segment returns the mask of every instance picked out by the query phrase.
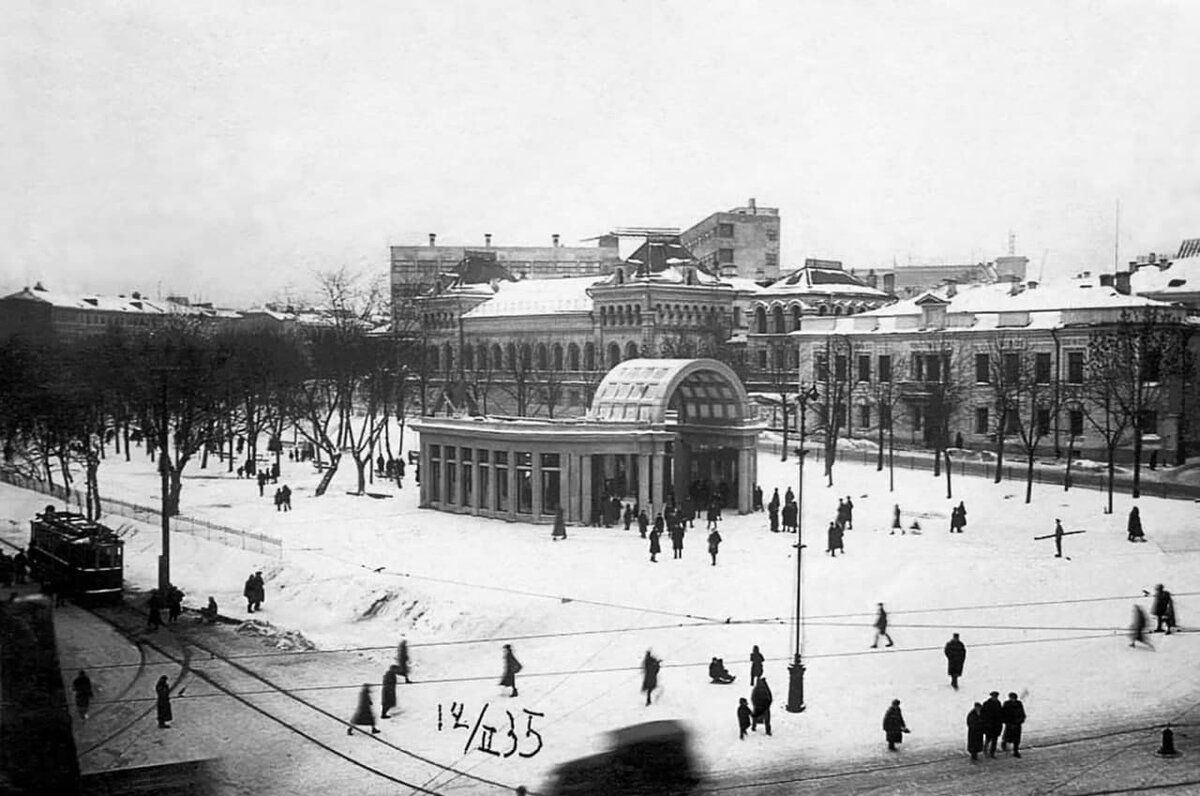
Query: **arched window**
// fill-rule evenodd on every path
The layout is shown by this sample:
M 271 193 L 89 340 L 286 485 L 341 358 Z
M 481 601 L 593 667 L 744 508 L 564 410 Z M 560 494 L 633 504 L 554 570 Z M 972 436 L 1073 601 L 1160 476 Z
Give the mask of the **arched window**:
M 755 309 L 755 330 L 757 333 L 764 334 L 767 332 L 767 320 L 765 308 L 760 306 Z
M 552 368 L 556 371 L 561 371 L 563 367 L 564 354 L 562 345 L 555 343 L 552 349 Z
M 443 346 L 443 350 L 442 354 L 443 360 L 442 364 L 446 371 L 451 371 L 454 367 L 454 354 L 453 349 L 448 343 Z
M 793 330 L 801 330 L 802 309 L 801 305 L 796 304 L 791 307 L 792 315 L 792 326 Z
M 508 368 L 513 369 L 517 368 L 517 351 L 514 343 L 511 342 L 506 345 L 506 350 L 505 363 Z
M 616 307 L 617 326 L 621 326 L 625 324 L 625 315 L 623 307 Z
M 778 305 L 773 308 L 772 313 L 774 333 L 779 334 L 785 333 L 786 329 L 785 329 L 783 309 Z
M 583 364 L 583 368 L 590 371 L 596 369 L 596 351 L 594 343 L 588 342 L 584 345 Z
M 823 304 L 818 307 L 818 316 L 824 316 L 828 314 L 828 307 Z
M 640 306 L 635 305 L 633 309 L 634 309 L 634 324 L 640 326 L 642 322 Z
M 465 346 L 463 350 L 463 365 L 466 370 L 473 370 L 475 358 L 474 355 L 474 349 L 470 346 Z
M 532 350 L 529 344 L 523 344 L 520 348 L 520 365 L 521 369 L 527 371 L 532 369 Z
M 568 370 L 577 371 L 580 369 L 580 350 L 577 344 L 571 342 L 567 349 L 567 366 Z
M 615 271 L 615 284 L 624 284 L 625 280 L 625 272 L 623 268 L 616 268 Z
M 475 360 L 479 369 L 482 370 L 488 370 L 488 365 L 487 346 L 483 343 L 479 343 L 477 347 Z
M 634 359 L 640 357 L 638 344 L 630 340 L 627 344 L 625 350 L 625 359 Z
M 600 309 L 600 322 L 601 326 L 608 326 L 608 308 L 603 306 Z
M 608 365 L 610 369 L 619 364 L 621 360 L 620 345 L 614 342 L 608 345 L 607 352 Z
M 539 343 L 536 348 L 536 361 L 538 370 L 547 370 L 549 366 L 549 356 L 547 346 L 543 343 Z
M 495 371 L 503 370 L 504 364 L 502 349 L 498 343 L 491 346 L 491 351 L 492 369 Z
M 834 306 L 833 314 L 836 316 L 840 316 L 842 313 L 842 308 L 839 304 Z

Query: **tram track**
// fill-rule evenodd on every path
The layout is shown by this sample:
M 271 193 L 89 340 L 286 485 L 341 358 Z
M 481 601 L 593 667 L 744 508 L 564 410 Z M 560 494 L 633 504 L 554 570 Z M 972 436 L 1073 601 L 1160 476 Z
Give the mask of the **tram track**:
M 470 780 L 475 787 L 486 785 L 498 792 L 512 793 L 514 786 L 480 777 L 422 756 L 378 735 L 363 736 L 362 731 L 353 732 L 351 739 L 343 730 L 354 728 L 341 716 L 297 694 L 265 675 L 235 660 L 186 632 L 178 637 L 180 652 L 174 653 L 155 641 L 135 638 L 137 631 L 128 627 L 112 616 L 113 609 L 84 608 L 93 616 L 133 643 L 141 643 L 168 660 L 181 666 L 181 670 L 223 695 L 276 724 L 312 745 L 378 779 L 411 789 L 413 793 L 434 794 L 439 792 L 407 780 L 342 748 L 342 744 L 372 741 L 386 749 L 403 755 L 428 769 L 421 775 L 414 775 L 414 779 L 431 779 L 434 774 L 450 774 Z M 238 678 L 249 679 L 266 687 L 251 697 L 235 684 Z M 264 707 L 263 702 L 277 696 L 284 697 L 295 712 L 287 716 L 278 706 Z M 213 662 L 235 673 L 232 680 L 211 670 L 207 665 Z M 312 726 L 315 719 L 320 726 Z M 152 707 L 141 713 L 149 713 Z

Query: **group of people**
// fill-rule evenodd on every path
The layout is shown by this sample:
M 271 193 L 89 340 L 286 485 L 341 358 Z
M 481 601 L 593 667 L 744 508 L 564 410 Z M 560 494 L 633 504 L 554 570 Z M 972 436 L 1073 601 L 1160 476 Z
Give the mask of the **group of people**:
M 406 467 L 403 459 L 385 458 L 381 453 L 376 460 L 376 471 L 378 475 L 396 483 L 398 488 L 402 488 Z
M 950 525 L 950 533 L 962 533 L 967 523 L 967 512 L 964 501 L 960 501 L 959 505 L 951 510 Z
M 168 622 L 172 624 L 177 622 L 182 612 L 182 603 L 185 593 L 173 584 L 168 584 L 164 595 L 157 588 L 150 591 L 148 602 L 147 629 L 155 630 L 163 625 L 162 610 L 165 606 L 168 612 Z
M 290 511 L 292 507 L 291 502 L 292 491 L 288 485 L 285 484 L 274 491 L 274 503 L 277 511 Z
M 839 498 L 839 502 L 834 520 L 830 522 L 827 531 L 827 547 L 826 552 L 835 558 L 838 551 L 845 554 L 844 541 L 844 534 L 846 530 L 852 528 L 853 522 L 853 501 L 849 495 L 844 500 Z
M 243 591 L 243 595 L 247 601 L 247 610 L 249 614 L 261 610 L 261 606 L 265 599 L 265 582 L 261 571 L 257 571 L 248 577 L 245 583 Z
M 984 753 L 995 759 L 997 743 L 1001 742 L 1001 750 L 1007 750 L 1011 744 L 1013 757 L 1020 758 L 1020 746 L 1022 734 L 1022 726 L 1026 719 L 1026 715 L 1023 704 L 1015 692 L 1010 692 L 1006 701 L 1002 704 L 999 699 L 999 691 L 992 691 L 985 702 L 976 702 L 966 716 L 968 754 L 974 762 L 980 754 Z
M 686 512 L 672 504 L 667 505 L 662 513 L 656 515 L 654 523 L 648 532 L 650 561 L 657 564 L 657 555 L 662 552 L 661 537 L 665 531 L 670 537 L 674 559 L 681 559 L 684 547 L 684 540 L 690 519 Z M 716 565 L 720 545 L 723 540 L 716 526 L 720 517 L 719 508 L 710 508 L 707 543 L 712 565 Z M 644 510 L 638 516 L 639 531 L 643 537 L 647 536 L 647 522 Z
M 28 562 L 24 551 L 19 549 L 17 553 L 11 557 L 0 551 L 0 587 L 8 587 L 14 584 L 23 584 L 27 582 L 28 568 Z
M 1152 632 L 1170 635 L 1177 626 L 1174 601 L 1171 593 L 1164 588 L 1163 584 L 1157 584 L 1152 595 L 1151 612 L 1156 620 L 1156 627 Z M 1154 646 L 1147 637 L 1149 622 L 1146 612 L 1140 605 L 1135 604 L 1133 608 L 1133 618 L 1130 630 L 1130 648 L 1135 647 L 1137 643 L 1142 643 L 1152 650 Z M 1142 591 L 1144 595 L 1151 596 L 1150 592 Z
M 778 488 L 775 488 L 771 499 L 767 505 L 767 509 L 771 532 L 780 532 L 780 519 L 782 515 L 782 532 L 799 532 L 799 508 L 792 490 L 789 486 L 785 493 L 782 511 Z

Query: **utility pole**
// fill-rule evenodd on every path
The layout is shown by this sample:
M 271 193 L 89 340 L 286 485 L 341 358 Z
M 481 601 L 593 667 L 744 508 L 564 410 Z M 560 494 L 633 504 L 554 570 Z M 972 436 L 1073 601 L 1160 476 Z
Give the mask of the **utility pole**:
M 814 401 L 820 398 L 815 386 L 807 387 L 800 383 L 798 400 L 800 411 L 800 446 L 796 451 L 798 459 L 797 524 L 796 563 L 796 601 L 794 661 L 788 668 L 789 676 L 788 701 L 786 707 L 787 712 L 796 713 L 805 711 L 804 696 L 804 677 L 806 669 L 802 660 L 803 632 L 802 575 L 803 529 L 803 499 L 806 428 L 806 412 L 809 401 Z
M 160 506 L 161 524 L 161 553 L 159 558 L 158 577 L 158 587 L 161 595 L 166 595 L 170 582 L 170 468 L 168 449 L 169 438 L 168 427 L 169 416 L 167 398 L 167 370 L 163 369 L 159 371 L 160 379 L 160 396 L 159 445 L 158 461 L 161 479 L 161 502 Z

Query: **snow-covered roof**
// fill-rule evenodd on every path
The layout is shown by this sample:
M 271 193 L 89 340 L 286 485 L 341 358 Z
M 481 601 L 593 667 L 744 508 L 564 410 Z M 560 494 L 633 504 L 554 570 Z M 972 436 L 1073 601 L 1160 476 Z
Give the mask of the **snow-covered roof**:
M 35 301 L 43 302 L 55 307 L 84 310 L 97 310 L 111 312 L 148 315 L 183 314 L 201 315 L 210 313 L 204 310 L 175 302 L 154 300 L 139 296 L 116 296 L 85 293 L 79 294 L 49 290 L 38 285 L 9 295 L 4 299 Z
M 586 290 L 600 280 L 595 276 L 581 277 L 568 277 L 556 279 L 536 279 L 500 283 L 497 290 L 491 298 L 463 314 L 464 318 L 555 314 L 577 312 L 589 312 L 592 308 L 592 301 Z
M 761 291 L 763 296 L 798 295 L 812 294 L 824 296 L 865 297 L 884 299 L 889 297 L 887 293 L 872 287 L 846 271 L 839 268 L 806 265 L 783 276 Z
M 1173 260 L 1163 269 L 1153 265 L 1142 266 L 1130 276 L 1130 288 L 1133 293 L 1194 293 L 1200 291 L 1200 254 Z

